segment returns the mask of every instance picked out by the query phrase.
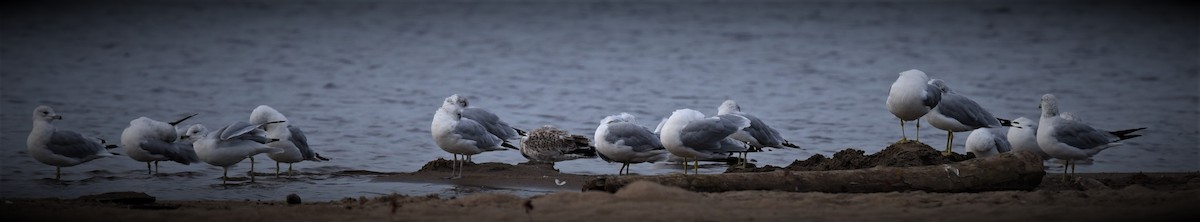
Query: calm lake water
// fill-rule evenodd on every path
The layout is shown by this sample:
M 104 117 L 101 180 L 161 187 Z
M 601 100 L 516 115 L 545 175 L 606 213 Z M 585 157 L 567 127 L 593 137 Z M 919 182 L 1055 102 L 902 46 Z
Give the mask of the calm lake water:
M 901 71 L 916 68 L 945 81 L 955 90 L 974 99 L 1000 118 L 1037 117 L 1039 97 L 1046 92 L 1059 95 L 1061 110 L 1075 112 L 1095 127 L 1113 130 L 1148 126 L 1144 136 L 1099 154 L 1092 165 L 1079 165 L 1080 172 L 1200 171 L 1200 48 L 1196 10 L 1171 6 L 1007 3 L 937 4 L 913 3 L 815 3 L 764 4 L 586 3 L 520 4 L 388 3 L 348 3 L 271 4 L 191 3 L 28 6 L 3 7 L 0 55 L 0 197 L 72 197 L 108 191 L 139 191 L 165 199 L 277 199 L 294 192 L 311 201 L 392 193 L 453 195 L 462 192 L 509 192 L 535 195 L 538 190 L 498 190 L 440 185 L 372 182 L 372 176 L 333 176 L 341 171 L 412 172 L 431 160 L 451 157 L 434 145 L 429 132 L 431 117 L 444 98 L 454 93 L 470 97 L 472 106 L 487 108 L 518 128 L 530 129 L 549 124 L 590 137 L 601 118 L 622 112 L 632 113 L 648 128 L 676 109 L 691 108 L 712 116 L 722 101 L 735 98 L 746 112 L 758 115 L 804 149 L 750 154 L 759 164 L 782 165 L 817 154 L 828 155 L 848 147 L 874 152 L 901 138 L 896 119 L 883 107 L 890 85 Z M 53 182 L 54 168 L 33 160 L 25 150 L 32 109 L 44 103 L 65 117 L 55 126 L 117 141 L 129 121 L 141 116 L 167 121 L 191 113 L 201 114 L 187 122 L 219 127 L 234 121 L 246 121 L 255 105 L 270 104 L 306 131 L 312 148 L 333 161 L 295 164 L 304 175 L 291 179 L 262 178 L 259 184 L 231 187 L 220 186 L 221 168 L 204 164 L 161 163 L 161 175 L 145 176 L 145 165 L 123 156 L 103 159 L 63 169 L 65 183 Z M 596 175 L 615 174 L 620 164 L 588 159 L 558 163 L 557 168 L 566 173 Z M 473 161 L 515 163 L 525 161 L 516 151 L 477 154 Z M 677 165 L 637 164 L 631 171 L 641 174 L 678 173 Z M 920 139 L 935 147 L 945 146 L 945 132 L 926 126 Z M 260 155 L 257 171 L 272 171 L 275 163 Z M 247 160 L 231 169 L 231 176 L 243 176 L 250 164 Z M 961 153 L 968 133 L 959 133 L 954 151 Z M 702 173 L 723 172 L 723 165 L 709 165 Z

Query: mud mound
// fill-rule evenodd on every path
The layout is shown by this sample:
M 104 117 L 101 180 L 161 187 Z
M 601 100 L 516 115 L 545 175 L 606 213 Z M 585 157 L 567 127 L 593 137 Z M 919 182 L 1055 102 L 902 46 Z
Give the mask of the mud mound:
M 878 166 L 901 167 L 921 166 L 943 164 L 957 162 L 974 158 L 973 154 L 961 154 L 955 153 L 949 156 L 943 156 L 940 152 L 925 144 L 917 142 L 895 143 L 877 153 L 866 156 L 865 151 L 855 149 L 845 149 L 834 154 L 832 159 L 819 154 L 802 161 L 798 160 L 783 168 L 772 166 L 768 166 L 753 168 L 731 168 L 726 172 L 767 172 L 782 169 L 794 171 L 819 171 L 864 169 Z

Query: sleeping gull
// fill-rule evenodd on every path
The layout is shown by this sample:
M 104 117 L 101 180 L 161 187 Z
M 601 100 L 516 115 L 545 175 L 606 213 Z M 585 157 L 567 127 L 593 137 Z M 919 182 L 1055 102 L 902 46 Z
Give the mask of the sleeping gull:
M 1012 148 L 1009 142 L 1005 139 L 998 136 L 988 128 L 980 128 L 972 131 L 969 135 L 965 143 L 965 147 L 968 152 L 975 154 L 976 158 L 980 158 L 987 157 L 1003 153 L 1009 152 Z
M 1067 179 L 1066 169 L 1068 165 L 1072 168 L 1071 173 L 1074 174 L 1074 161 L 1087 159 L 1106 149 L 1121 145 L 1120 141 L 1142 136 L 1129 134 L 1147 128 L 1139 128 L 1109 132 L 1095 129 L 1088 125 L 1078 121 L 1062 118 L 1059 114 L 1056 97 L 1051 94 L 1046 94 L 1042 96 L 1040 107 L 1042 111 L 1037 130 L 1037 143 L 1051 157 L 1066 161 L 1064 168 L 1064 180 Z
M 129 126 L 123 130 L 121 137 L 121 143 L 125 147 L 127 155 L 138 162 L 146 162 L 149 175 L 158 172 L 158 162 L 167 160 L 177 162 L 186 165 L 200 161 L 195 153 L 191 143 L 181 141 L 175 126 L 198 114 L 192 114 L 181 119 L 170 123 L 158 121 L 145 117 L 140 117 L 131 121 Z M 155 167 L 151 170 L 151 161 Z
M 929 81 L 929 85 L 933 86 L 941 91 L 941 99 L 937 106 L 928 113 L 925 118 L 930 124 L 937 128 L 946 130 L 948 135 L 947 138 L 946 148 L 942 154 L 949 156 L 952 152 L 953 141 L 955 132 L 963 132 L 981 128 L 987 128 L 1003 126 L 1010 126 L 1009 121 L 996 118 L 989 112 L 985 110 L 976 102 L 964 96 L 958 94 L 953 91 L 940 79 L 934 79 Z
M 913 69 L 899 73 L 898 79 L 892 84 L 889 95 L 886 102 L 887 109 L 893 114 L 900 119 L 900 124 L 902 131 L 902 138 L 899 142 L 904 142 L 908 141 L 904 131 L 904 123 L 907 121 L 917 120 L 917 132 L 915 141 L 919 141 L 920 118 L 928 113 L 932 109 L 939 104 L 942 92 L 934 87 L 928 84 L 929 78 L 925 73 L 919 70 Z
M 280 173 L 280 163 L 287 163 L 289 167 L 287 176 L 291 176 L 293 171 L 292 164 L 306 160 L 316 162 L 330 160 L 321 156 L 310 148 L 306 137 L 303 131 L 299 128 L 291 124 L 285 116 L 271 107 L 266 105 L 260 105 L 253 110 L 249 120 L 251 124 L 261 124 L 278 121 L 282 121 L 282 123 L 263 125 L 267 138 L 279 140 L 267 144 L 268 146 L 278 148 L 285 151 L 281 153 L 273 153 L 267 154 L 269 158 L 276 161 L 276 176 L 278 177 Z
M 107 150 L 116 146 L 103 146 L 103 140 L 88 138 L 77 132 L 57 129 L 51 122 L 55 120 L 62 120 L 62 116 L 56 114 L 50 107 L 43 105 L 36 107 L 32 115 L 33 127 L 27 139 L 27 148 L 30 155 L 39 162 L 56 167 L 55 180 L 61 179 L 61 168 L 73 166 L 96 159 L 115 155 Z
M 672 154 L 684 158 L 685 175 L 686 173 L 686 161 L 690 159 L 694 160 L 694 172 L 698 175 L 698 159 L 726 158 L 731 152 L 741 152 L 748 149 L 744 144 L 728 137 L 739 131 L 750 126 L 750 120 L 744 117 L 733 115 L 720 115 L 706 118 L 701 112 L 689 109 L 675 110 L 668 119 L 662 130 L 660 141 L 665 148 Z
M 507 140 L 512 139 L 520 139 L 527 134 L 526 132 L 511 126 L 507 123 L 503 121 L 495 114 L 482 108 L 468 107 L 469 103 L 466 97 L 455 94 L 451 96 L 455 98 L 456 103 L 460 104 L 462 108 L 461 117 L 473 120 L 484 127 L 490 134 L 494 135 L 502 140 L 501 146 L 509 148 L 518 149 Z M 466 160 L 470 162 L 469 155 Z
M 1044 160 L 1051 158 L 1037 144 L 1036 134 L 1038 126 L 1036 122 L 1024 117 L 1020 117 L 1011 121 L 1012 125 L 1007 132 L 1007 139 L 1011 146 L 1012 150 L 1017 151 L 1028 151 L 1038 154 Z
M 629 174 L 630 163 L 654 162 L 663 161 L 667 159 L 669 153 L 662 145 L 657 135 L 646 128 L 634 123 L 635 117 L 627 112 L 602 118 L 594 134 L 596 150 L 601 158 L 606 161 L 623 163 L 617 175 Z
M 747 143 L 751 149 L 746 152 L 741 152 L 742 158 L 746 158 L 748 151 L 761 151 L 763 147 L 785 148 L 799 148 L 798 146 L 791 143 L 782 137 L 780 133 L 755 116 L 742 112 L 740 106 L 733 100 L 725 100 L 718 108 L 718 115 L 726 115 L 728 114 L 741 116 L 750 120 L 750 126 L 738 131 L 729 137 Z M 740 162 L 744 165 L 745 162 Z
M 255 181 L 253 160 L 252 156 L 263 153 L 281 153 L 286 151 L 278 148 L 271 147 L 265 144 L 278 140 L 264 137 L 265 132 L 258 128 L 265 124 L 252 124 L 239 121 L 215 131 L 206 131 L 202 125 L 193 125 L 189 132 L 200 132 L 200 138 L 195 141 L 193 145 L 199 158 L 206 163 L 224 168 L 223 185 L 228 179 L 228 171 L 229 167 L 238 163 L 244 159 L 250 158 L 252 162 L 249 174 L 251 182 Z M 266 124 L 281 123 L 279 122 L 271 122 Z
M 520 151 L 523 156 L 533 162 L 551 163 L 582 158 L 591 158 L 596 157 L 596 148 L 590 145 L 590 141 L 586 136 L 569 134 L 569 133 L 554 126 L 546 125 L 528 132 L 526 137 L 522 137 Z
M 457 95 L 452 95 L 444 100 L 443 104 L 435 113 L 431 126 L 431 132 L 436 144 L 445 151 L 453 154 L 466 156 L 460 163 L 456 157 L 455 161 L 459 163 L 454 169 L 450 179 L 462 178 L 461 172 L 464 163 L 471 156 L 482 152 L 504 150 L 501 144 L 505 142 L 500 138 L 488 132 L 485 127 L 475 120 L 463 117 L 462 112 L 467 105 L 465 99 Z

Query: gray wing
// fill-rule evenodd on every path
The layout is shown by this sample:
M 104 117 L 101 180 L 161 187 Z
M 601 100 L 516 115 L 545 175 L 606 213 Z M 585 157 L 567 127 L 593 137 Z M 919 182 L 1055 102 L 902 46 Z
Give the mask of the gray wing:
M 1079 122 L 1062 119 L 1056 125 L 1052 134 L 1058 141 L 1080 149 L 1089 149 L 1101 146 L 1116 141 L 1118 138 L 1106 132 L 1095 129 L 1085 124 Z
M 923 99 L 923 103 L 926 107 L 933 108 L 938 106 L 942 98 L 942 91 L 934 85 L 926 84 L 925 94 L 925 98 Z
M 480 108 L 464 108 L 461 113 L 463 118 L 465 118 L 473 120 L 484 127 L 488 132 L 502 139 L 510 139 L 519 138 L 520 135 L 510 125 L 503 121 L 496 115 L 490 112 Z
M 1000 153 L 1006 153 L 1012 150 L 1012 146 L 1011 145 L 1008 141 L 1006 137 L 994 136 L 991 138 L 993 139 L 993 143 L 996 144 L 997 152 Z
M 741 114 L 741 116 L 750 120 L 750 127 L 743 129 L 746 131 L 760 143 L 764 146 L 771 147 L 782 147 L 783 139 L 779 132 L 772 128 L 756 117 L 748 114 Z
M 139 144 L 141 148 L 152 154 L 162 155 L 167 157 L 172 161 L 181 163 L 186 165 L 192 163 L 199 162 L 199 158 L 195 153 L 191 144 L 185 143 L 171 143 L 155 140 L 149 140 L 143 141 Z
M 621 123 L 609 124 L 608 127 L 608 132 L 603 139 L 610 143 L 615 143 L 618 141 L 624 141 L 624 145 L 632 147 L 633 151 L 638 152 L 643 152 L 653 150 L 661 150 L 665 149 L 657 136 L 652 132 L 645 128 L 632 123 L 622 122 Z
M 290 132 L 291 136 L 289 139 L 300 151 L 304 160 L 308 160 L 313 161 L 317 160 L 315 152 L 313 152 L 307 142 L 307 138 L 303 132 L 300 128 L 290 125 L 287 127 Z
M 706 151 L 721 151 L 723 147 L 722 141 L 732 134 L 739 130 L 741 125 L 748 125 L 747 118 L 728 115 L 719 115 L 717 119 L 707 118 L 695 121 L 690 123 L 682 129 L 680 137 L 684 145 L 696 149 Z
M 1000 122 L 989 112 L 983 109 L 980 105 L 966 97 L 960 95 L 948 93 L 944 95 L 936 108 L 938 112 L 946 116 L 957 120 L 964 125 L 975 127 L 980 127 L 999 126 Z
M 220 135 L 220 139 L 225 140 L 239 136 L 247 133 L 252 131 L 256 129 L 262 125 L 255 125 L 245 122 L 239 121 L 231 124 L 225 127 L 222 131 Z
M 503 140 L 488 132 L 485 127 L 473 120 L 464 118 L 455 126 L 454 132 L 462 137 L 462 139 L 471 140 L 476 142 L 475 144 L 478 149 L 489 150 L 492 148 L 498 147 Z
M 65 130 L 55 130 L 52 134 L 49 142 L 46 144 L 48 149 L 52 152 L 56 154 L 73 158 L 84 158 L 106 150 L 104 146 L 95 140 L 84 137 L 83 135 L 73 131 Z

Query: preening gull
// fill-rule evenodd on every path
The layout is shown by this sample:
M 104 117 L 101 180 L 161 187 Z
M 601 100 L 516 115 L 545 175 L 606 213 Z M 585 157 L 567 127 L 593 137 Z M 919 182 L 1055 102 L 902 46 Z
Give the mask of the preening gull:
M 666 160 L 669 153 L 659 140 L 658 135 L 646 128 L 635 123 L 635 117 L 627 113 L 621 113 L 617 115 L 608 116 L 602 119 L 594 134 L 596 150 L 601 158 L 607 161 L 623 163 L 617 175 L 629 174 L 630 163 L 657 162 Z
M 1066 161 L 1064 168 L 1064 181 L 1067 177 L 1067 166 L 1069 165 L 1073 174 L 1075 161 L 1087 159 L 1106 149 L 1121 145 L 1120 141 L 1142 136 L 1130 134 L 1146 128 L 1139 128 L 1108 132 L 1095 129 L 1088 125 L 1078 121 L 1062 118 L 1059 114 L 1056 97 L 1051 94 L 1044 94 L 1041 99 L 1041 115 L 1037 131 L 1037 140 L 1039 147 L 1052 157 Z
M 281 122 L 281 123 L 261 125 L 266 133 L 266 138 L 279 140 L 266 144 L 271 147 L 282 149 L 285 152 L 279 153 L 271 153 L 267 154 L 269 158 L 276 161 L 276 176 L 280 175 L 280 163 L 287 163 L 289 168 L 287 172 L 290 177 L 293 171 L 292 164 L 303 161 L 313 161 L 317 162 L 330 160 L 321 156 L 310 148 L 305 134 L 300 128 L 295 126 L 281 113 L 269 106 L 265 105 L 260 105 L 253 110 L 249 120 L 251 124 L 262 124 L 270 122 Z
M 1037 127 L 1038 129 L 1037 122 L 1031 120 L 1025 117 L 1020 117 L 1011 121 L 1012 125 L 1008 130 L 1007 135 L 1007 139 L 1014 151 L 1026 151 L 1033 152 L 1041 156 L 1043 160 L 1051 158 L 1038 146 L 1036 137 Z
M 762 151 L 763 147 L 785 148 L 799 148 L 798 146 L 791 143 L 782 137 L 778 131 L 772 128 L 756 116 L 742 112 L 740 106 L 733 100 L 725 100 L 718 108 L 718 115 L 737 115 L 746 118 L 750 121 L 750 126 L 738 131 L 729 137 L 747 143 L 751 149 L 747 151 Z M 743 155 L 740 159 L 746 159 L 747 152 L 739 152 Z
M 469 107 L 469 103 L 466 97 L 455 94 L 451 96 L 459 104 L 462 109 L 461 113 L 462 118 L 471 119 L 486 129 L 488 133 L 494 135 L 502 140 L 501 146 L 509 148 L 518 149 L 507 140 L 514 139 L 520 139 L 527 134 L 526 132 L 511 126 L 507 123 L 503 121 L 495 114 L 485 109 L 473 107 Z M 470 162 L 469 155 L 465 159 Z M 456 153 L 454 158 L 457 158 Z
M 51 121 L 64 119 L 48 106 L 43 105 L 35 108 L 32 115 L 33 127 L 27 139 L 27 148 L 30 155 L 36 160 L 45 164 L 56 166 L 55 180 L 61 179 L 61 168 L 73 166 L 97 159 L 115 155 L 107 150 L 116 146 L 105 146 L 103 140 L 86 137 L 79 133 L 73 131 L 57 129 Z
M 504 150 L 501 144 L 505 142 L 500 138 L 488 132 L 485 127 L 475 120 L 463 117 L 462 112 L 466 105 L 466 99 L 457 95 L 453 95 L 445 99 L 441 107 L 435 111 L 431 126 L 431 134 L 438 146 L 445 151 L 453 154 L 466 156 L 462 162 L 455 160 L 458 164 L 452 174 L 451 179 L 462 178 L 461 172 L 464 162 L 471 156 L 482 152 Z
M 744 143 L 734 140 L 728 136 L 750 126 L 750 120 L 744 117 L 733 115 L 720 115 L 706 118 L 701 112 L 689 109 L 675 110 L 668 119 L 661 132 L 660 141 L 665 148 L 672 154 L 684 158 L 685 175 L 686 173 L 686 160 L 693 159 L 695 166 L 694 172 L 698 175 L 698 159 L 726 158 L 731 152 L 742 152 L 748 149 Z
M 996 118 L 974 101 L 953 91 L 940 79 L 934 79 L 929 81 L 929 85 L 933 86 L 941 91 L 941 99 L 937 106 L 926 114 L 925 118 L 930 124 L 937 128 L 947 131 L 947 143 L 942 155 L 948 155 L 952 153 L 953 140 L 955 132 L 963 132 L 981 128 L 989 128 L 1010 125 L 1008 120 L 1003 120 Z
M 203 135 L 193 143 L 196 153 L 201 160 L 209 164 L 224 168 L 223 183 L 227 181 L 229 167 L 238 163 L 244 159 L 251 158 L 251 168 L 249 174 L 252 183 L 255 179 L 252 156 L 263 153 L 283 153 L 282 149 L 272 147 L 265 145 L 278 139 L 269 139 L 264 136 L 265 132 L 260 129 L 263 124 L 251 124 L 239 121 L 215 131 L 208 131 L 201 125 L 197 124 L 188 130 L 191 137 L 191 132 L 199 132 Z M 264 124 L 273 124 L 281 122 L 270 122 Z
M 1010 152 L 1011 146 L 1007 140 L 996 135 L 988 128 L 980 128 L 972 131 L 969 135 L 965 143 L 965 147 L 967 151 L 974 154 L 978 158 L 988 157 L 1002 153 Z
M 904 131 L 904 125 L 906 121 L 917 121 L 917 127 L 916 141 L 919 141 L 920 118 L 928 113 L 932 109 L 938 105 L 941 99 L 941 91 L 928 84 L 929 78 L 925 73 L 919 70 L 914 69 L 899 73 L 898 79 L 892 84 L 889 95 L 886 102 L 887 109 L 894 115 L 899 118 L 903 136 L 900 142 L 905 142 L 908 140 Z
M 128 156 L 137 161 L 146 162 L 149 175 L 158 172 L 158 162 L 163 161 L 172 161 L 187 165 L 200 161 L 190 143 L 182 141 L 176 129 L 176 125 L 196 115 L 192 114 L 179 120 L 168 123 L 159 121 L 145 117 L 140 117 L 131 121 L 129 126 L 122 131 L 121 142 L 124 147 Z M 150 165 L 153 161 L 153 171 Z
M 596 157 L 596 148 L 590 145 L 590 140 L 586 136 L 570 134 L 566 131 L 550 125 L 546 125 L 528 132 L 526 136 L 522 138 L 520 149 L 522 156 L 533 162 L 551 163 L 582 158 L 592 158 Z

